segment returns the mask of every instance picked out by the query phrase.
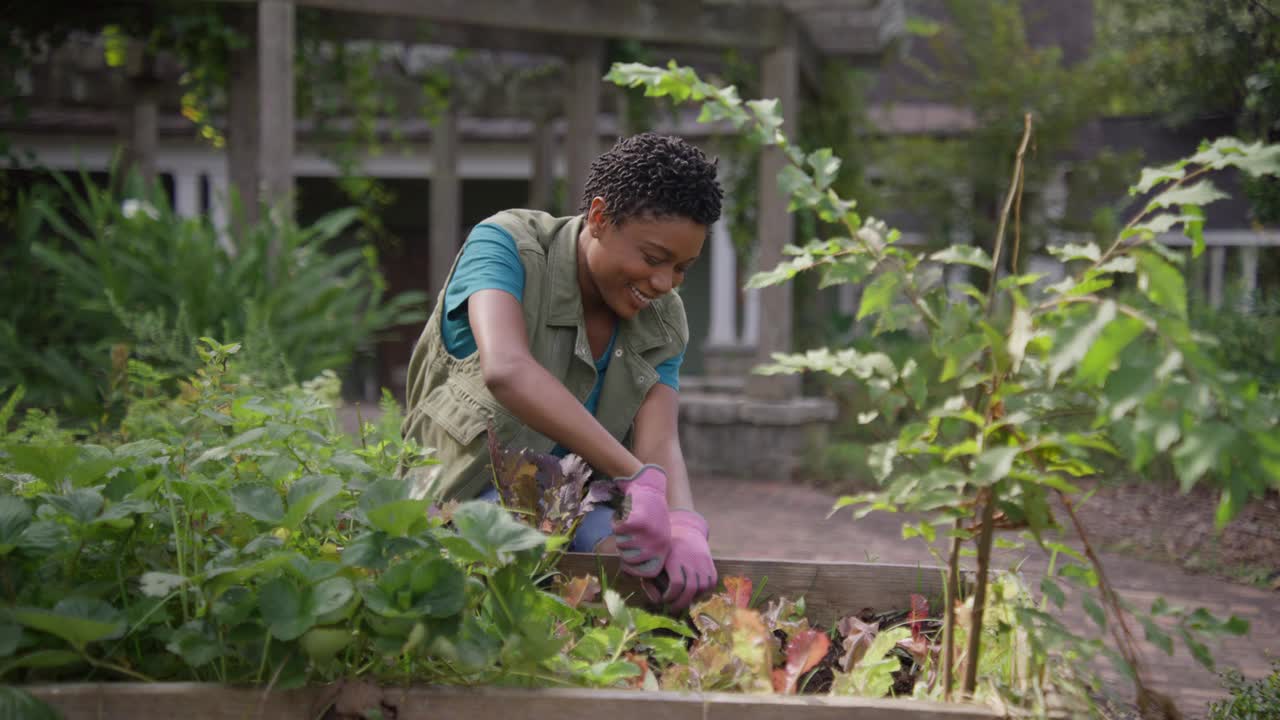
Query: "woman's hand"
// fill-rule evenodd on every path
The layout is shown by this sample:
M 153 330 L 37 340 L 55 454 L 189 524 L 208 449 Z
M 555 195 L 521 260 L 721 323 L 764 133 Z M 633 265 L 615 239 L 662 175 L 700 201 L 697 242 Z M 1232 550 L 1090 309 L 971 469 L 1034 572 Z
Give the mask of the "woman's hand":
M 699 514 L 691 510 L 675 510 L 670 512 L 671 538 L 670 549 L 662 569 L 666 572 L 667 584 L 665 592 L 660 593 L 658 588 L 648 581 L 643 586 L 650 600 L 656 603 L 660 600 L 668 604 L 675 610 L 683 610 L 689 607 L 696 598 L 715 587 L 718 577 L 709 549 L 707 521 Z
M 613 529 L 623 572 L 643 578 L 653 578 L 661 572 L 671 547 L 672 533 L 667 502 L 667 476 L 661 467 L 648 464 L 633 476 L 616 481 L 622 496 L 614 516 Z

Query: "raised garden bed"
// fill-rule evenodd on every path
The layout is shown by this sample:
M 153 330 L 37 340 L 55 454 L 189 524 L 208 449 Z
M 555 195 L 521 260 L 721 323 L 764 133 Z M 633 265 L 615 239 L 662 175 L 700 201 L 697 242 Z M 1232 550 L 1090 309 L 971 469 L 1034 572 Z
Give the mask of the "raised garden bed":
M 259 689 L 188 683 L 103 683 L 36 686 L 25 688 L 61 711 L 67 720 L 101 720 L 185 717 L 193 720 L 355 718 L 376 707 L 387 720 L 508 717 L 554 720 L 598 718 L 607 712 L 611 720 L 666 718 L 819 718 L 882 717 L 906 720 L 990 718 L 998 716 L 986 707 L 964 704 L 944 704 L 904 699 L 882 699 L 806 695 L 786 696 L 734 693 L 680 693 L 667 691 L 432 687 L 382 688 L 357 683 L 266 693 Z M 762 597 L 804 597 L 807 617 L 823 626 L 864 608 L 887 610 L 901 608 L 912 593 L 940 598 L 943 580 L 939 568 L 881 564 L 719 559 L 716 564 L 721 576 L 744 575 L 763 585 Z M 616 560 L 573 554 L 562 559 L 560 569 L 570 576 L 603 571 L 625 595 L 638 587 L 616 572 Z

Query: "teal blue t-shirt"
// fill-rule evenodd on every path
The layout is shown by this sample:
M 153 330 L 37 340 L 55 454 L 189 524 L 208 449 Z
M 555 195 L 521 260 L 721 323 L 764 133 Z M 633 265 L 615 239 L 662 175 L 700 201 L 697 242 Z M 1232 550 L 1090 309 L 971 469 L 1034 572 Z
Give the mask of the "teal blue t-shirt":
M 477 350 L 467 311 L 467 301 L 474 292 L 487 289 L 503 290 L 522 302 L 524 283 L 524 270 L 514 240 L 505 229 L 495 225 L 482 224 L 475 226 L 466 239 L 457 265 L 445 291 L 445 316 L 442 323 L 442 334 L 446 349 L 456 358 L 468 357 Z M 608 367 L 617 335 L 616 327 L 603 354 L 596 359 L 597 381 L 583 404 L 592 415 L 596 413 L 605 372 Z M 661 363 L 656 368 L 659 382 L 679 391 L 679 371 L 684 356 L 683 352 Z

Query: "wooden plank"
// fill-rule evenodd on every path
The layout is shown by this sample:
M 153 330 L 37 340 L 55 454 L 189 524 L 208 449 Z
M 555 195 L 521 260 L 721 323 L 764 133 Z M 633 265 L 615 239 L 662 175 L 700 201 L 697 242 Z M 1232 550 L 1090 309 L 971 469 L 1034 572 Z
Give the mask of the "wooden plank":
M 506 720 L 597 720 L 606 709 L 610 720 L 788 720 L 846 720 L 850 718 L 887 718 L 891 720 L 985 720 L 999 716 L 984 707 L 895 699 L 813 696 L 777 696 L 729 693 L 688 693 L 624 690 L 427 687 L 381 689 L 357 685 L 360 699 L 347 707 L 381 706 L 386 714 L 402 720 L 471 720 L 475 718 L 502 718 Z M 298 720 L 322 717 L 326 708 L 334 701 L 336 688 L 313 688 L 264 694 L 258 690 L 189 683 L 123 684 L 36 685 L 25 689 L 60 710 L 68 720 L 155 720 L 182 717 L 192 720 Z
M 245 720 L 249 718 L 269 718 L 273 720 L 313 720 L 322 713 L 323 689 L 308 689 L 265 693 L 253 688 L 234 688 L 202 683 L 82 683 L 24 687 L 27 691 L 59 710 L 66 720 L 169 720 L 173 718 L 187 718 L 191 720 Z
M 718 3 L 684 0 L 641 0 L 603 3 L 596 0 L 395 0 L 297 0 L 299 6 L 409 18 L 490 28 L 536 32 L 567 36 L 605 38 L 628 38 L 642 41 L 724 48 L 768 48 L 778 43 L 786 12 L 776 1 L 748 6 L 737 3 Z M 225 2 L 253 2 L 257 0 L 221 0 Z
M 913 593 L 925 595 L 934 607 L 939 607 L 944 587 L 944 570 L 938 567 L 848 562 L 844 563 L 715 558 L 719 577 L 742 576 L 750 578 L 758 589 L 763 583 L 762 601 L 783 597 L 792 599 L 805 598 L 806 614 L 813 623 L 828 627 L 841 618 L 867 608 L 880 612 L 909 609 L 909 596 Z M 601 566 L 610 586 L 631 597 L 632 603 L 644 603 L 637 579 L 619 572 L 617 557 L 568 552 L 559 563 L 559 570 L 567 575 L 599 574 Z

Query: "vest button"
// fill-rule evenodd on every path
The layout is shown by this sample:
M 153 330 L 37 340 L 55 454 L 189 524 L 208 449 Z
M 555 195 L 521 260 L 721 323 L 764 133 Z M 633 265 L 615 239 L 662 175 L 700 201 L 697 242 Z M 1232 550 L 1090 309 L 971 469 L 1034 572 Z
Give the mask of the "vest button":
M 623 350 L 620 348 L 615 350 L 615 354 L 614 352 L 615 357 L 621 358 L 623 355 Z

